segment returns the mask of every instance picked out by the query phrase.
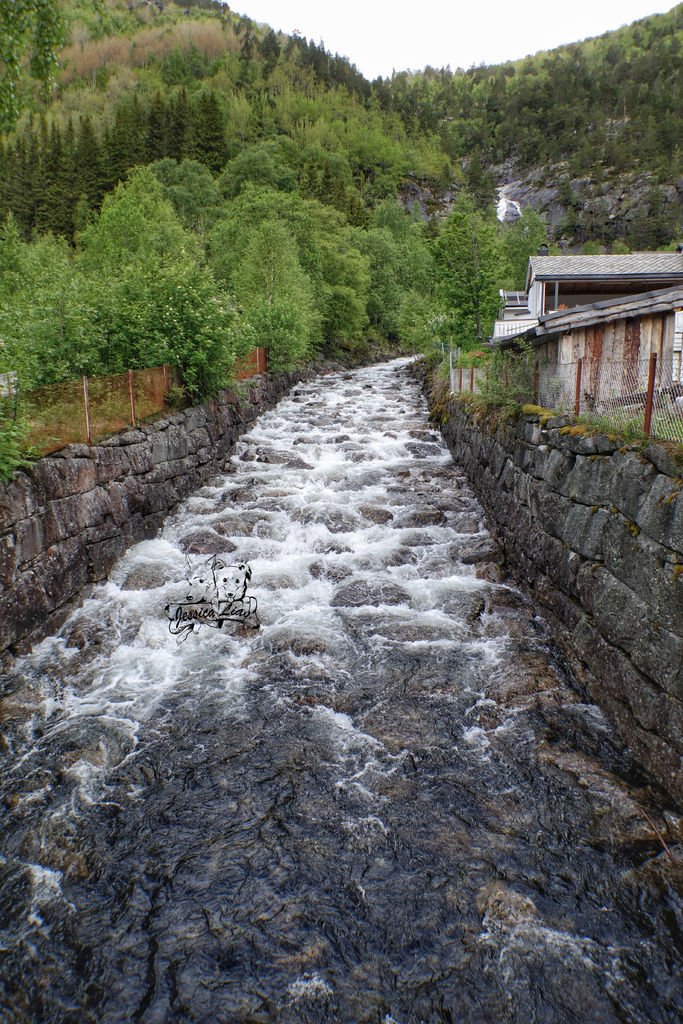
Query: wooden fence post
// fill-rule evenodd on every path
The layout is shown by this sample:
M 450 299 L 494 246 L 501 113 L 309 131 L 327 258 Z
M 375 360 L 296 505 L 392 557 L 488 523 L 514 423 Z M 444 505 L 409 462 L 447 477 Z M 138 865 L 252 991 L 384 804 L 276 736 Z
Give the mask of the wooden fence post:
M 582 365 L 583 360 L 580 357 L 577 362 L 576 373 L 575 399 L 574 408 L 574 415 L 578 417 L 580 413 L 581 395 Z
M 470 376 L 470 392 L 474 392 L 474 367 L 471 367 Z
M 87 444 L 92 447 L 91 427 L 90 416 L 88 380 L 87 376 L 83 376 L 83 387 L 84 405 L 85 419 Z
M 133 429 L 136 427 L 136 410 L 135 399 L 134 376 L 133 370 L 128 369 L 128 382 L 131 410 L 131 416 Z
M 462 381 L 463 377 L 462 368 L 461 366 L 459 369 L 459 392 L 462 392 Z
M 533 393 L 534 404 L 538 404 L 539 400 L 539 365 L 537 361 L 534 366 Z
M 649 357 L 648 380 L 644 420 L 644 432 L 648 437 L 650 434 L 653 407 L 654 391 L 656 376 L 657 354 L 653 352 Z

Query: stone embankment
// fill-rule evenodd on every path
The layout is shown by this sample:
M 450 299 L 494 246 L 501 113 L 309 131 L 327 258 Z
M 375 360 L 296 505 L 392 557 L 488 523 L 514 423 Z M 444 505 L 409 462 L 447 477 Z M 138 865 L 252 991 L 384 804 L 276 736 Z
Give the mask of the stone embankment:
M 273 406 L 293 384 L 311 373 L 264 375 L 253 379 L 241 394 L 223 391 L 216 399 L 112 437 L 94 446 L 71 445 L 23 470 L 10 484 L 0 486 L 0 651 L 21 651 L 59 627 L 70 605 L 88 585 L 102 579 L 130 545 L 157 534 L 167 513 L 181 500 L 219 471 L 239 435 L 265 410 Z
M 678 801 L 683 804 L 683 551 L 683 465 L 677 461 L 677 450 L 653 444 L 643 448 L 588 434 L 570 426 L 567 418 L 526 415 L 500 424 L 475 412 L 471 406 L 452 399 L 442 420 L 442 431 L 456 462 L 464 469 L 486 509 L 510 571 L 537 598 L 590 698 L 607 713 L 642 767 Z

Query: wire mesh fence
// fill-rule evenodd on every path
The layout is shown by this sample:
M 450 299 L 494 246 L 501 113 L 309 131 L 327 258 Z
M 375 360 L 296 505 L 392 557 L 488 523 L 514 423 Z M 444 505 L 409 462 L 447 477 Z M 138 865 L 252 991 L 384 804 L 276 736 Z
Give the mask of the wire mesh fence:
M 457 365 L 457 353 L 451 353 L 449 369 L 451 393 L 505 393 L 507 388 L 515 401 L 528 401 L 562 413 L 589 418 L 606 431 L 621 434 L 646 434 L 660 439 L 683 443 L 683 367 L 671 366 L 653 354 L 637 360 L 578 360 L 571 362 L 530 362 L 530 354 L 507 354 L 505 358 L 484 367 L 465 368 Z
M 237 360 L 235 366 L 235 379 L 239 381 L 247 379 L 257 374 L 263 373 L 267 372 L 267 349 L 262 347 L 258 347 L 241 359 Z
M 451 361 L 450 370 L 450 387 L 451 393 L 477 393 L 481 390 L 481 386 L 486 378 L 486 370 L 482 367 L 462 367 L 454 366 Z
M 177 381 L 175 368 L 164 366 L 99 377 L 85 377 L 24 392 L 17 388 L 17 374 L 0 374 L 0 432 L 4 423 L 24 422 L 29 428 L 24 444 L 38 455 L 48 454 L 71 443 L 93 443 L 117 432 L 138 425 L 141 421 L 170 409 L 169 393 Z M 267 349 L 258 347 L 238 362 L 235 368 L 235 378 L 242 381 L 267 370 Z
M 146 418 L 169 409 L 166 397 L 173 382 L 173 369 L 167 365 L 153 368 L 99 377 L 88 377 L 4 396 L 2 400 L 2 418 L 9 420 L 21 420 L 28 425 L 26 445 L 39 455 L 49 454 L 70 443 L 92 443 L 116 432 L 136 425 Z
M 582 359 L 567 363 L 538 365 L 535 376 L 535 399 L 540 405 L 563 412 L 593 418 L 615 433 L 644 433 L 665 440 L 683 442 L 683 384 L 675 379 L 663 361 L 654 355 L 629 362 L 606 360 L 588 362 Z
M 169 409 L 166 397 L 173 382 L 173 368 L 166 366 L 143 370 L 131 370 L 124 374 L 116 374 L 106 377 L 84 377 L 79 380 L 65 381 L 28 391 L 13 390 L 0 397 L 0 420 L 9 423 L 18 421 L 27 425 L 26 444 L 36 455 L 49 455 L 67 444 L 82 443 L 90 444 L 97 440 L 138 424 L 143 420 Z

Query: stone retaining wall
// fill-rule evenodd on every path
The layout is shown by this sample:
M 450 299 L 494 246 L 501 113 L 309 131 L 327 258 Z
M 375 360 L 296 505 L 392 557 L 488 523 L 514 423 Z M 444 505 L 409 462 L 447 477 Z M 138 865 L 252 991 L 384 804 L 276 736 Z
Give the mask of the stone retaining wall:
M 683 535 L 683 468 L 674 449 L 652 444 L 643 449 L 573 430 L 567 418 L 528 415 L 498 425 L 476 413 L 467 403 L 451 400 L 441 429 L 454 458 L 465 471 L 487 511 L 511 572 L 530 590 L 542 606 L 589 697 L 606 712 L 641 765 L 677 800 L 683 804 Z
M 0 651 L 20 652 L 61 625 L 69 606 L 88 584 L 101 580 L 130 545 L 157 534 L 169 509 L 219 471 L 236 440 L 264 410 L 273 406 L 304 373 L 259 376 L 251 381 L 243 395 L 225 391 L 215 400 L 112 437 L 95 446 L 72 445 L 27 467 L 8 485 L 0 484 Z

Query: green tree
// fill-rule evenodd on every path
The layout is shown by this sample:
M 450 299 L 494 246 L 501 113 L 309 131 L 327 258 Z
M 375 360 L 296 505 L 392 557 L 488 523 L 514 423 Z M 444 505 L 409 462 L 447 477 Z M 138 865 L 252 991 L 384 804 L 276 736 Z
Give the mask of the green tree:
M 202 93 L 194 112 L 193 154 L 196 159 L 207 166 L 212 171 L 217 173 L 224 167 L 227 155 L 224 115 L 218 103 L 215 93 L 211 92 Z
M 224 208 L 224 201 L 213 177 L 207 167 L 194 160 L 185 159 L 180 162 L 167 158 L 151 165 L 151 169 L 161 185 L 164 196 L 171 202 L 178 217 L 184 227 L 202 236 L 216 223 Z
M 309 356 L 316 331 L 316 316 L 311 283 L 298 259 L 296 242 L 284 224 L 270 221 L 263 223 L 254 229 L 234 278 L 236 296 L 245 316 L 241 326 L 253 345 L 269 347 L 269 365 L 276 370 L 291 370 Z
M 76 377 L 83 373 L 98 373 L 105 369 L 101 361 L 97 321 L 97 307 L 91 283 L 83 277 L 74 261 L 72 251 L 66 240 L 46 236 L 31 244 L 19 243 L 15 228 L 7 222 L 0 244 L 0 266 L 6 269 L 3 275 L 4 286 L 0 292 L 0 372 L 18 371 L 21 390 Z
M 247 184 L 285 191 L 293 191 L 296 186 L 296 177 L 290 161 L 285 152 L 290 145 L 288 139 L 270 140 L 247 147 L 228 163 L 220 179 L 220 187 L 227 199 L 236 197 Z
M 443 225 L 435 245 L 435 259 L 439 292 L 451 321 L 454 340 L 463 348 L 471 348 L 481 344 L 490 335 L 499 304 L 499 290 L 502 265 L 494 220 L 477 209 L 473 199 L 466 194 L 461 194 Z
M 30 71 L 33 77 L 42 84 L 44 95 L 48 95 L 58 66 L 57 51 L 63 40 L 64 29 L 61 5 L 53 0 L 13 0 L 0 3 L 0 124 L 6 128 L 14 127 L 19 111 L 18 86 L 21 74 L 22 57 L 28 52 Z
M 321 244 L 323 291 L 322 318 L 324 338 L 336 346 L 353 349 L 361 340 L 368 323 L 367 305 L 370 288 L 370 269 L 368 260 L 355 244 L 355 230 L 345 229 Z
M 102 360 L 112 372 L 170 362 L 180 367 L 187 391 L 196 398 L 212 393 L 227 383 L 234 356 L 232 330 L 235 312 L 225 293 L 218 286 L 209 267 L 205 265 L 197 238 L 182 226 L 151 168 L 139 168 L 104 201 L 99 217 L 80 236 L 79 264 L 98 291 L 97 324 L 103 336 Z
M 530 207 L 526 207 L 518 220 L 512 224 L 503 226 L 501 237 L 502 258 L 507 265 L 506 282 L 508 287 L 522 291 L 526 288 L 526 282 L 529 258 L 537 253 L 540 246 L 548 241 L 545 223 L 539 214 Z

